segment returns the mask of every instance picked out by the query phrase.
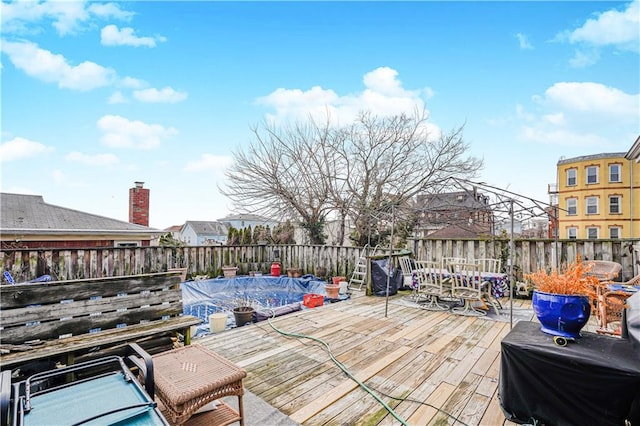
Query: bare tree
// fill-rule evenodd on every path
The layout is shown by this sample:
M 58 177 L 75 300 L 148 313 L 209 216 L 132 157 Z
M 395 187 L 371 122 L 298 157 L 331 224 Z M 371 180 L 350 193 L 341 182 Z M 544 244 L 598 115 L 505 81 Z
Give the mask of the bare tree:
M 334 148 L 341 157 L 338 180 L 344 184 L 339 198 L 342 208 L 348 210 L 355 224 L 356 232 L 351 238 L 360 245 L 371 242 L 371 235 L 380 235 L 380 227 L 386 228 L 390 220 L 391 204 L 396 207 L 395 211 L 404 221 L 411 221 L 410 200 L 418 193 L 435 191 L 448 177 L 455 176 L 474 177 L 482 166 L 481 160 L 465 155 L 468 147 L 463 140 L 461 127 L 435 137 L 430 134 L 426 112 L 416 110 L 413 115 L 402 114 L 389 117 L 377 117 L 368 112 L 360 114 L 352 125 L 342 130 L 342 135 L 332 140 L 337 144 Z
M 234 152 L 234 165 L 226 173 L 229 186 L 220 189 L 222 193 L 231 199 L 239 211 L 250 212 L 259 212 L 281 220 L 292 220 L 307 231 L 310 244 L 324 244 L 323 225 L 330 210 L 328 181 L 326 177 L 327 171 L 326 151 L 328 146 L 326 140 L 330 137 L 331 131 L 328 123 L 319 125 L 311 119 L 308 124 L 297 123 L 292 126 L 281 128 L 269 123 L 253 129 L 255 138 L 246 151 L 240 150 Z
M 246 151 L 240 150 L 234 153 L 235 165 L 227 172 L 228 186 L 220 190 L 234 202 L 238 210 L 249 212 L 260 212 L 282 220 L 289 219 L 301 225 L 307 231 L 311 244 L 323 244 L 325 239 L 323 231 L 325 221 L 332 214 L 340 218 L 342 233 L 338 237 L 338 244 L 344 243 L 344 223 L 348 217 L 355 223 L 356 233 L 350 237 L 362 246 L 374 235 L 381 236 L 391 222 L 390 211 L 403 212 L 417 193 L 432 190 L 451 176 L 473 177 L 482 166 L 482 161 L 465 155 L 468 148 L 462 138 L 462 127 L 437 137 L 430 135 L 425 111 L 417 111 L 412 115 L 403 114 L 390 117 L 379 117 L 367 112 L 361 113 L 353 123 L 347 126 L 333 128 L 328 117 L 322 124 L 311 119 L 305 124 L 298 123 L 280 128 L 268 123 L 253 129 L 255 138 Z M 408 212 L 401 220 L 409 223 L 414 220 Z

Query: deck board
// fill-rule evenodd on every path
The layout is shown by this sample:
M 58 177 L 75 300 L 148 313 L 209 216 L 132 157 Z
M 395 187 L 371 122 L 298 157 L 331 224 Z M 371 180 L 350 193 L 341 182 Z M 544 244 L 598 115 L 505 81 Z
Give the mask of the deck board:
M 360 295 L 349 300 L 312 309 L 306 309 L 273 319 L 272 324 L 283 331 L 307 335 L 326 341 L 335 357 L 355 376 L 369 387 L 401 418 L 411 425 L 454 424 L 454 420 L 441 410 L 449 413 L 469 425 L 502 425 L 505 421 L 497 397 L 501 339 L 510 331 L 510 324 L 489 319 L 457 316 L 448 312 L 435 312 L 420 309 L 401 303 L 406 294 L 397 294 L 386 302 L 384 298 Z M 249 374 L 244 382 L 246 388 L 302 425 L 397 425 L 401 423 L 335 365 L 321 344 L 311 340 L 283 336 L 274 330 L 266 321 L 193 340 L 245 368 Z M 515 299 L 513 309 L 522 310 L 530 309 L 531 301 Z M 502 300 L 503 307 L 509 308 L 509 300 Z

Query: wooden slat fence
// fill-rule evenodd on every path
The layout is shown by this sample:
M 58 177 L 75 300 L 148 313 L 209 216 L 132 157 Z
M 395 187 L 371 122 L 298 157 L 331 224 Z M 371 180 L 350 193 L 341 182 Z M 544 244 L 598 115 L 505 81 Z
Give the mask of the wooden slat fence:
M 188 276 L 207 275 L 214 277 L 222 274 L 222 266 L 227 265 L 238 266 L 238 274 L 247 274 L 251 271 L 261 271 L 269 274 L 273 259 L 279 259 L 284 274 L 289 267 L 301 268 L 303 274 L 313 274 L 315 267 L 324 266 L 330 275 L 346 275 L 352 271 L 363 249 L 356 247 L 287 245 L 272 246 L 261 245 L 243 246 L 142 247 L 74 249 L 16 249 L 0 251 L 0 268 L 11 273 L 16 282 L 24 282 L 46 274 L 51 276 L 53 280 L 83 279 L 161 272 L 176 268 L 186 268 Z
M 311 274 L 319 266 L 326 267 L 329 275 L 350 276 L 364 249 L 357 247 L 302 245 L 249 245 L 239 246 L 142 247 L 85 249 L 13 249 L 0 251 L 0 269 L 11 272 L 16 282 L 27 281 L 45 274 L 51 275 L 54 280 L 84 279 L 161 272 L 176 268 L 186 268 L 189 276 L 202 275 L 217 276 L 222 274 L 222 265 L 236 265 L 239 269 L 238 274 L 248 274 L 251 270 L 269 273 L 271 264 L 276 257 L 281 260 L 283 274 L 290 267 L 301 268 L 303 274 Z M 515 241 L 514 265 L 519 274 L 555 267 L 558 258 L 561 262 L 572 261 L 579 252 L 584 259 L 610 260 L 623 264 L 622 279 L 626 280 L 640 273 L 640 240 L 572 240 L 520 239 Z M 509 263 L 509 239 L 488 239 L 484 240 L 464 239 L 453 240 L 421 239 L 410 240 L 405 248 L 411 250 L 418 259 L 437 260 L 444 256 L 465 258 L 469 260 L 485 257 L 502 257 L 504 266 Z

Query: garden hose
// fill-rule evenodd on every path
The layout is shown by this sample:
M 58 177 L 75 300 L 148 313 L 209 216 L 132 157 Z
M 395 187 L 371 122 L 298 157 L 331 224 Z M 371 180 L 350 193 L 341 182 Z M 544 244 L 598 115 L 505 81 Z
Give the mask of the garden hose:
M 275 316 L 275 311 L 268 309 L 272 312 L 272 316 L 268 318 L 268 323 L 275 331 L 285 336 L 299 338 L 309 339 L 319 343 L 324 346 L 331 359 L 347 376 L 358 384 L 361 388 L 372 396 L 395 418 L 404 426 L 409 426 L 409 424 L 401 417 L 386 403 L 379 397 L 365 384 L 352 374 L 341 362 L 336 359 L 327 343 L 321 339 L 311 336 L 296 333 L 286 332 L 277 328 L 271 321 Z

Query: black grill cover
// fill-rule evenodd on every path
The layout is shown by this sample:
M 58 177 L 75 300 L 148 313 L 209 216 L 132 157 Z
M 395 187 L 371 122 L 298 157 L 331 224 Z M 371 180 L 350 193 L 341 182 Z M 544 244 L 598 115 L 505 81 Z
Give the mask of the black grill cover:
M 403 276 L 399 269 L 394 267 L 389 268 L 389 261 L 386 259 L 372 260 L 371 263 L 371 268 L 372 290 L 373 294 L 377 296 L 387 296 L 387 277 L 389 277 L 389 296 L 397 294 L 398 289 L 403 283 Z
M 501 342 L 501 357 L 499 391 L 499 400 L 505 416 L 516 423 L 528 423 L 540 425 L 624 425 L 624 418 L 630 419 L 632 425 L 640 425 L 640 356 L 629 340 L 582 331 L 583 337 L 562 347 L 553 343 L 552 336 L 542 333 L 538 323 L 520 321 Z

